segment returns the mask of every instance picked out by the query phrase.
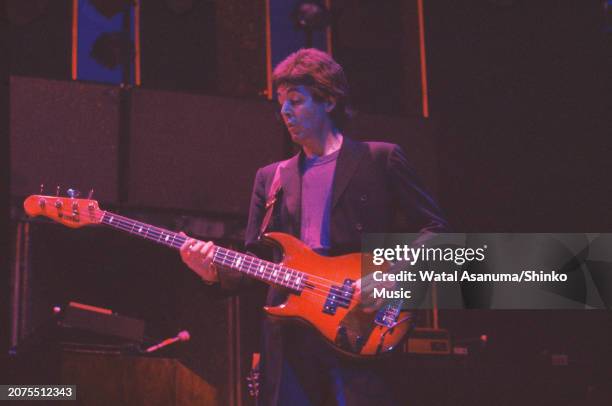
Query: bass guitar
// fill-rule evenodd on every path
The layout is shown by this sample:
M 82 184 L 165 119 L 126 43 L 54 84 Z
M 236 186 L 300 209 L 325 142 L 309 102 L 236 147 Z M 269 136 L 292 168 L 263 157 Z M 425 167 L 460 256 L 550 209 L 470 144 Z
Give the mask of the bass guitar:
M 390 352 L 399 344 L 411 327 L 411 313 L 402 309 L 402 299 L 387 300 L 379 310 L 367 312 L 354 293 L 353 283 L 361 277 L 361 254 L 357 253 L 334 257 L 325 257 L 317 254 L 293 236 L 284 233 L 272 232 L 264 235 L 264 239 L 282 250 L 283 258 L 281 263 L 269 262 L 250 255 L 218 246 L 214 246 L 213 263 L 219 267 L 233 270 L 266 283 L 286 287 L 289 292 L 286 302 L 278 306 L 267 306 L 263 309 L 271 316 L 288 319 L 298 319 L 311 325 L 331 344 L 342 353 L 354 356 L 373 357 Z M 188 238 L 177 233 L 100 209 L 96 200 L 67 197 L 31 195 L 24 202 L 24 209 L 29 216 L 44 216 L 71 228 L 93 225 L 102 225 L 126 232 L 178 250 Z

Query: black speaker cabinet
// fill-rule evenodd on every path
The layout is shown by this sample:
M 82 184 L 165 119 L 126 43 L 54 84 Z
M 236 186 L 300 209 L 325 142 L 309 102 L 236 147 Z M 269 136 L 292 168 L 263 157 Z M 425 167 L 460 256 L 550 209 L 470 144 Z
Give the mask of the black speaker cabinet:
M 257 168 L 284 158 L 285 140 L 281 126 L 275 119 L 276 105 L 265 101 L 250 101 L 180 93 L 145 90 L 134 90 L 132 101 L 129 186 L 129 202 L 134 205 L 207 211 L 221 213 L 247 214 L 253 181 Z
M 11 192 L 14 197 L 38 193 L 42 183 L 47 194 L 55 194 L 56 186 L 60 185 L 64 193 L 68 187 L 75 187 L 86 194 L 91 188 L 95 189 L 95 197 L 102 201 L 117 202 L 118 160 L 119 99 L 118 89 L 114 87 L 78 82 L 59 81 L 12 76 L 10 83 L 10 96 Z

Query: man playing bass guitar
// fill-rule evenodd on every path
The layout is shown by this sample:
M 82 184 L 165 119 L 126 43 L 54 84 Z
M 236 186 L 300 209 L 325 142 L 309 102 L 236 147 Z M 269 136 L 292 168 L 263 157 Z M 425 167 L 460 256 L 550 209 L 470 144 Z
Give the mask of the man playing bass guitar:
M 350 112 L 348 84 L 342 67 L 327 54 L 315 49 L 302 49 L 290 55 L 275 68 L 273 76 L 282 118 L 294 143 L 300 147 L 300 152 L 288 160 L 271 164 L 258 170 L 254 182 L 246 234 L 246 248 L 257 254 L 257 245 L 264 223 L 266 231 L 279 231 L 295 236 L 319 255 L 336 256 L 360 251 L 362 233 L 417 232 L 424 235 L 446 231 L 447 225 L 437 205 L 420 184 L 400 146 L 379 142 L 356 142 L 343 133 Z M 341 357 L 322 341 L 315 330 L 291 323 L 279 323 L 265 317 L 263 331 L 261 405 L 391 405 L 395 403 L 384 379 L 371 371 L 366 364 L 352 362 Z M 187 238 L 181 249 L 182 260 L 207 283 L 221 283 L 222 288 L 234 286 L 242 276 L 212 265 L 214 244 Z M 273 306 L 283 303 L 287 295 L 287 290 L 273 284 L 268 291 L 267 304 Z M 362 293 L 360 279 L 352 285 L 356 298 Z M 399 225 L 395 220 L 398 211 L 406 221 Z M 368 305 L 375 310 L 380 303 L 374 301 Z M 272 206 L 267 217 L 267 206 Z M 279 193 L 270 193 L 276 187 Z

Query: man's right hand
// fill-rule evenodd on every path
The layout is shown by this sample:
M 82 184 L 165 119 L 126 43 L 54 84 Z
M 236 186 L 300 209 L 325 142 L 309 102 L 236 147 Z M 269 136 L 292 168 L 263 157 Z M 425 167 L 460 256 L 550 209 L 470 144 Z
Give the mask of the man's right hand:
M 214 252 L 214 244 L 210 241 L 206 242 L 197 240 L 188 237 L 187 239 L 180 249 L 181 258 L 185 264 L 202 278 L 205 282 L 212 283 L 219 281 L 217 271 L 212 262 L 212 256 Z M 182 231 L 180 235 L 187 237 Z

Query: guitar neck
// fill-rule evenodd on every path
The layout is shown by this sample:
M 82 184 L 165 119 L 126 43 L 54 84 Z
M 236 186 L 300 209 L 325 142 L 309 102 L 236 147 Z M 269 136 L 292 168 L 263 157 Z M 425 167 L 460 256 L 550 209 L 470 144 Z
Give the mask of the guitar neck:
M 292 269 L 282 265 L 260 259 L 256 257 L 221 247 L 215 245 L 212 260 L 213 264 L 220 267 L 233 270 L 270 284 L 278 284 L 296 290 L 301 291 L 305 284 L 307 275 L 303 272 Z M 104 211 L 99 222 L 105 225 L 178 250 L 188 238 L 178 233 L 138 221 L 119 215 L 110 212 Z
M 125 217 L 110 212 L 104 211 L 101 217 L 100 222 L 105 225 L 140 237 L 172 248 L 179 249 L 188 238 L 178 233 L 154 226 Z

